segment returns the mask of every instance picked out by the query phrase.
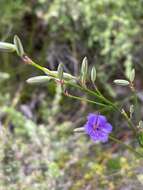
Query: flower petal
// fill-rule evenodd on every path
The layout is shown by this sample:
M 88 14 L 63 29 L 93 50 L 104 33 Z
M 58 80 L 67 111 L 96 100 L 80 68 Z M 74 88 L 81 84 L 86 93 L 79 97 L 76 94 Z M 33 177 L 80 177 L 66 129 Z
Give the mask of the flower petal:
M 103 127 L 102 125 L 102 130 L 106 133 L 111 133 L 112 131 L 112 125 L 110 123 L 106 123 Z
M 93 131 L 92 126 L 87 123 L 88 124 L 84 125 L 85 132 L 90 135 L 92 132 Z
M 108 134 L 104 135 L 100 137 L 100 141 L 104 143 L 108 141 L 108 135 L 106 135 Z
M 99 142 L 98 138 L 94 135 L 90 135 L 90 138 L 95 142 Z
M 98 116 L 99 115 L 90 113 L 87 118 L 88 118 L 88 123 L 92 125 L 95 123 L 98 118 Z
M 106 117 L 102 115 L 99 115 L 98 117 L 98 121 L 100 125 L 101 126 L 105 125 L 107 121 Z
M 108 134 L 107 133 L 103 133 L 99 132 L 100 133 L 92 134 L 91 133 L 90 138 L 95 142 L 107 142 L 108 140 Z
M 99 141 L 102 142 L 107 142 L 108 140 L 108 135 L 109 137 L 108 133 L 100 132 L 101 133 L 97 133 L 99 134 L 98 137 Z

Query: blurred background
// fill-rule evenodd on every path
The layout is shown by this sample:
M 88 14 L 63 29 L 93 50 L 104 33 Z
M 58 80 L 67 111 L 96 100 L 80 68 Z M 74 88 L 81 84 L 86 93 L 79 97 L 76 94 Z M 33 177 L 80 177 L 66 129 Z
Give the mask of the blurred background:
M 25 81 L 30 77 L 43 74 L 34 68 L 23 64 L 16 54 L 0 53 L 0 190 L 100 190 L 143 190 L 143 162 L 135 157 L 132 153 L 126 150 L 122 147 L 110 141 L 105 144 L 94 144 L 86 135 L 76 134 L 72 133 L 74 128 L 83 126 L 86 121 L 86 117 L 88 113 L 98 111 L 98 107 L 83 102 L 79 102 L 62 96 L 61 88 L 52 82 L 41 85 L 28 85 Z M 143 82 L 143 0 L 117 0 L 34 0 L 0 0 L 0 41 L 12 42 L 15 34 L 19 36 L 26 52 L 35 62 L 45 67 L 55 70 L 60 62 L 64 62 L 64 70 L 77 76 L 79 72 L 82 60 L 86 55 L 88 59 L 90 67 L 95 66 L 97 70 L 97 84 L 99 88 L 105 96 L 116 101 L 122 101 L 123 106 L 128 109 L 131 103 L 128 98 L 129 92 L 127 88 L 113 86 L 113 80 L 117 78 L 125 78 L 132 67 L 136 68 L 136 84 L 141 104 L 143 100 L 142 88 Z M 118 114 L 107 110 L 105 113 L 100 111 L 106 115 L 113 126 L 115 135 L 122 140 L 134 145 L 138 142 L 132 142 L 132 135 L 124 121 Z M 141 105 L 138 114 L 141 119 L 143 113 L 143 109 Z M 86 96 L 82 92 L 76 92 L 81 96 Z M 3 130 L 3 125 L 9 130 Z

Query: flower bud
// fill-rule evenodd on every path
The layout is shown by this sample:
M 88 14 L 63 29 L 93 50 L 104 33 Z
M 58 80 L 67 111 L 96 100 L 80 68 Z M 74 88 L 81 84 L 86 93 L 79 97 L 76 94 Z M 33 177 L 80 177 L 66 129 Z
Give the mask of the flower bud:
M 116 79 L 118 80 L 114 80 L 114 83 L 121 86 L 128 86 L 129 85 L 129 81 L 121 79 Z
M 130 108 L 130 118 L 132 118 L 134 111 L 134 105 L 131 105 Z
M 86 82 L 85 81 L 87 77 L 88 71 L 88 62 L 87 57 L 85 57 L 82 62 L 81 70 L 81 74 L 80 79 L 81 77 L 82 82 Z
M 24 51 L 23 46 L 20 39 L 16 34 L 14 37 L 14 43 L 16 47 L 16 51 L 19 56 L 21 57 L 25 54 Z
M 92 83 L 94 83 L 96 79 L 96 68 L 94 67 L 92 67 L 91 74 L 91 79 Z
M 11 44 L 12 43 L 0 42 L 0 51 L 7 52 L 12 52 L 16 51 L 16 49 L 15 45 Z
M 129 79 L 132 83 L 134 81 L 135 77 L 135 69 L 132 69 L 129 75 Z
M 80 133 L 81 132 L 85 132 L 85 128 L 83 127 L 79 127 L 81 128 L 76 128 L 72 131 Z
M 88 62 L 87 57 L 85 57 L 82 62 L 81 71 L 81 73 L 85 73 L 83 72 L 87 73 L 88 67 Z
M 63 64 L 61 62 L 58 66 L 58 77 L 61 82 L 63 79 Z
M 35 76 L 37 77 L 33 77 L 29 78 L 26 82 L 30 84 L 33 84 L 44 83 L 52 79 L 53 79 L 53 77 L 45 76 Z

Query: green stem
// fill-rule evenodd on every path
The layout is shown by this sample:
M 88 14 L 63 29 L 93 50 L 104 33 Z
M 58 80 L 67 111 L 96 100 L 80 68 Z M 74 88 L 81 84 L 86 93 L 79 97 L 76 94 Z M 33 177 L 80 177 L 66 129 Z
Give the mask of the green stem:
M 138 107 L 138 99 L 136 89 L 133 90 L 134 100 L 134 109 L 135 117 L 135 121 L 138 121 L 140 117 Z
M 135 127 L 133 123 L 125 111 L 123 111 L 125 110 L 121 111 L 121 113 L 127 121 L 129 126 L 133 131 L 136 137 L 136 131 Z
M 143 154 L 142 154 L 138 152 L 132 147 L 129 145 L 124 144 L 121 140 L 117 139 L 114 137 L 110 135 L 109 134 L 109 139 L 110 139 L 115 142 L 122 145 L 128 149 L 133 152 L 140 157 L 142 157 L 143 159 Z
M 59 71 L 52 71 L 46 68 L 39 65 L 33 61 L 27 56 L 22 57 L 23 61 L 26 62 L 26 63 L 31 65 L 35 67 L 44 72 L 44 73 L 57 79 L 59 79 L 58 72 Z M 75 82 L 76 78 L 76 77 L 71 75 L 67 73 L 63 73 L 63 79 L 68 80 L 74 80 Z
M 108 105 L 97 102 L 84 98 L 83 98 L 69 94 L 65 95 L 73 99 L 76 99 L 82 101 L 84 101 L 94 104 L 101 106 L 105 106 L 104 107 Z
M 51 73 L 52 72 L 48 69 L 37 64 L 31 60 L 31 65 L 37 68 L 45 73 L 45 72 L 50 75 L 54 77 L 57 77 L 55 74 Z
M 81 90 L 84 91 L 88 92 L 90 95 L 93 95 L 106 103 L 111 106 L 115 109 L 119 111 L 119 108 L 114 104 L 110 101 L 106 99 L 102 94 L 102 97 L 100 92 L 100 95 L 94 92 L 87 88 L 82 86 L 82 88 L 80 85 L 68 82 L 68 84 Z

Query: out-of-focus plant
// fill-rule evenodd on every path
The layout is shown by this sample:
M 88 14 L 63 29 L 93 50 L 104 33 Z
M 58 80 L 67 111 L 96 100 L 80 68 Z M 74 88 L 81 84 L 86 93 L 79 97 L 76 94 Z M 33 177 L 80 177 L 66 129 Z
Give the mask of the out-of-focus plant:
M 132 66 L 134 62 L 139 63 L 135 66 L 143 67 L 140 63 L 142 61 L 142 57 L 140 56 L 140 52 L 142 48 L 142 8 L 143 4 L 141 0 L 137 2 L 134 0 L 128 2 L 123 0 L 118 1 L 108 0 L 99 0 L 95 1 L 89 0 L 77 1 L 79 0 L 73 0 L 72 3 L 67 0 L 55 0 L 51 3 L 48 1 L 43 1 L 43 3 L 40 1 L 41 6 L 37 6 L 36 12 L 40 17 L 44 21 L 48 28 L 48 34 L 52 40 L 52 44 L 61 44 L 67 42 L 70 46 L 74 57 L 77 58 L 90 54 L 89 55 L 92 65 L 95 61 L 97 70 L 98 68 L 99 83 L 103 84 L 108 81 L 115 75 L 116 68 L 117 66 L 122 73 L 125 67 L 127 74 L 128 68 Z M 104 88 L 113 98 L 117 95 L 114 90 L 110 84 L 107 84 Z M 110 73 L 108 75 L 104 75 L 103 69 Z M 133 46 L 136 42 L 139 46 Z
M 0 21 L 2 25 L 3 24 L 8 24 L 16 19 L 19 19 L 24 10 L 23 8 L 25 7 L 24 4 L 25 3 L 21 0 L 17 0 L 12 2 L 13 1 L 7 0 L 1 0 L 0 3 L 1 9 L 0 16 L 4 18 Z M 12 14 L 15 12 L 19 13 L 17 14 L 19 15 Z
M 100 54 L 104 58 L 102 61 L 109 62 L 106 64 L 112 64 L 117 63 L 120 59 L 125 58 L 126 61 L 128 55 L 132 52 L 133 43 L 137 36 L 140 31 L 140 27 L 137 22 L 137 19 L 140 19 L 142 14 L 141 8 L 142 6 L 142 1 L 136 2 L 136 0 L 133 0 L 129 2 L 123 0 L 116 2 L 112 0 L 107 1 L 105 0 L 99 0 L 95 1 L 89 0 L 85 0 L 81 1 L 75 0 L 71 3 L 67 0 L 56 0 L 49 5 L 46 5 L 49 7 L 48 11 L 43 10 L 44 16 L 45 21 L 48 22 L 49 28 L 51 32 L 55 32 L 55 35 L 59 35 L 62 31 L 66 34 L 63 37 L 67 38 L 70 41 L 78 40 L 84 36 L 84 40 L 88 46 L 93 48 L 96 47 Z M 53 26 L 53 19 L 55 24 Z M 45 6 L 45 2 L 43 5 Z

